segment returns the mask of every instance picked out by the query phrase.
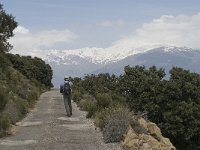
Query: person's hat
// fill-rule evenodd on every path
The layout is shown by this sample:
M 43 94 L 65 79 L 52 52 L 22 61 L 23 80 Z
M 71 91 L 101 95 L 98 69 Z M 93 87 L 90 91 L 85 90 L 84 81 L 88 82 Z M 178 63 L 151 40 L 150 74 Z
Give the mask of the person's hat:
M 70 77 L 66 76 L 64 78 L 65 81 L 69 80 L 69 78 Z

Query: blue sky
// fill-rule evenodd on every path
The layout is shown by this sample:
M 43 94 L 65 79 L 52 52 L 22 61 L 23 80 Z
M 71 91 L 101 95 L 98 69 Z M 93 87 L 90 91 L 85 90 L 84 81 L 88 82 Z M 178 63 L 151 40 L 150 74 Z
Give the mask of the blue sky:
M 196 33 L 197 27 L 192 26 L 199 23 L 200 1 L 198 0 L 56 0 L 16 0 L 18 1 L 10 0 L 1 0 L 5 10 L 9 13 L 16 17 L 16 20 L 21 28 L 16 33 L 16 39 L 13 40 L 14 50 L 24 53 L 23 49 L 30 48 L 35 44 L 36 47 L 32 47 L 33 51 L 37 49 L 43 50 L 54 49 L 73 49 L 87 47 L 95 47 L 106 48 L 114 45 L 118 45 L 121 43 L 128 43 L 133 39 L 146 39 L 145 34 L 149 33 L 154 34 L 155 31 L 157 36 L 165 36 L 158 34 L 158 30 L 154 31 L 150 32 L 149 29 L 154 30 L 158 25 L 155 19 L 160 20 L 169 25 L 169 22 L 174 22 L 178 20 L 175 24 L 175 26 L 181 22 L 183 26 L 187 23 L 187 19 L 190 18 L 189 22 L 192 22 L 182 29 L 181 33 L 172 33 L 172 30 L 177 30 L 170 27 L 169 33 L 167 28 L 161 30 L 167 31 L 165 35 L 174 34 L 172 38 L 164 40 L 169 43 L 175 38 L 177 34 L 181 35 L 184 30 L 191 26 L 192 30 L 191 33 Z M 35 38 L 37 40 L 31 44 L 22 46 L 22 43 L 28 43 L 29 38 L 32 42 Z M 174 43 L 183 46 L 189 46 L 195 43 L 183 45 L 179 42 L 181 39 Z M 194 18 L 195 18 L 195 22 L 190 21 Z M 146 41 L 142 43 L 147 43 L 150 41 Z M 42 37 L 45 33 L 47 36 Z M 23 34 L 19 33 L 23 31 Z M 198 46 L 194 47 L 198 49 Z M 38 44 L 34 43 L 40 42 Z M 195 37 L 190 38 L 194 39 Z M 169 17 L 162 17 L 167 16 Z

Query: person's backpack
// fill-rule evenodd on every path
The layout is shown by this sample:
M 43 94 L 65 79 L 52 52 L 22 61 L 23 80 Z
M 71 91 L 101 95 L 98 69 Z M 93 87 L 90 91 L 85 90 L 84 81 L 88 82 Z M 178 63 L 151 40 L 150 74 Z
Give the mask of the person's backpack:
M 71 88 L 69 82 L 65 82 L 67 83 L 64 83 L 63 89 L 63 93 L 67 95 L 69 95 L 71 92 Z

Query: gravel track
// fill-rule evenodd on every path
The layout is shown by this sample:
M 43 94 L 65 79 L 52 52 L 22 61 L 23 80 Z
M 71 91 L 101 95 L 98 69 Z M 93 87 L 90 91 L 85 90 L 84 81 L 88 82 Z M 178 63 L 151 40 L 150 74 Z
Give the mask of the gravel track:
M 20 122 L 16 123 L 15 129 L 16 131 L 13 135 L 0 139 L 0 150 L 120 150 L 119 144 L 104 144 L 102 138 L 102 134 L 97 130 L 95 130 L 95 127 L 92 121 L 86 118 L 86 112 L 80 111 L 77 107 L 75 103 L 72 103 L 73 109 L 73 113 L 72 117 L 68 118 L 65 113 L 64 104 L 62 97 L 58 90 L 51 90 L 41 95 L 34 109 Z

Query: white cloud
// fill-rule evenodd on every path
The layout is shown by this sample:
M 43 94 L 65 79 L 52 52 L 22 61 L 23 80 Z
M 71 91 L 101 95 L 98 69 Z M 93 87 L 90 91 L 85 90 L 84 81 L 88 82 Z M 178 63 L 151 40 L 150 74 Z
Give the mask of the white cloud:
M 30 54 L 34 55 L 35 54 L 36 55 L 40 53 L 44 52 L 44 50 L 48 50 L 56 44 L 60 43 L 61 42 L 66 44 L 66 45 L 79 37 L 72 32 L 66 29 L 67 30 L 45 30 L 37 32 L 34 32 L 34 33 L 30 31 L 24 27 L 20 26 L 18 26 L 14 31 L 15 36 L 10 39 L 10 43 L 14 46 L 14 50 L 13 48 L 12 53 L 17 53 L 25 55 L 30 55 Z M 43 48 L 43 52 L 42 50 Z
M 200 13 L 190 16 L 184 15 L 172 16 L 164 15 L 147 23 L 145 23 L 131 34 L 130 35 L 119 40 L 111 44 L 111 46 L 107 48 L 100 50 L 105 51 L 111 51 L 114 53 L 118 51 L 124 52 L 137 53 L 151 49 L 156 47 L 166 45 L 181 46 L 192 47 L 190 48 L 200 49 L 200 44 L 199 40 L 200 34 Z M 68 30 L 57 31 L 59 30 L 42 31 L 34 33 L 25 28 L 20 26 L 15 31 L 15 37 L 11 39 L 11 43 L 14 47 L 14 53 L 25 54 L 29 54 L 38 56 L 39 55 L 45 55 L 44 52 L 48 52 L 47 50 L 51 49 L 51 47 L 61 42 L 66 42 L 66 50 L 68 42 L 73 42 L 78 36 Z M 106 27 L 123 26 L 124 24 L 123 20 L 119 20 L 114 22 L 108 21 L 102 22 L 100 25 Z
M 144 23 L 141 28 L 137 29 L 136 32 L 128 37 L 122 39 L 113 43 L 113 47 L 117 48 L 126 49 L 133 49 L 135 48 L 140 50 L 140 47 L 147 46 L 148 48 L 148 46 L 152 47 L 156 45 L 167 45 L 184 46 L 193 48 L 200 49 L 200 44 L 199 40 L 200 34 L 200 13 L 197 14 L 192 16 L 181 15 L 175 16 L 170 16 L 164 15 L 157 19 L 155 19 L 148 23 Z
M 18 26 L 14 31 L 15 34 L 28 34 L 29 32 L 30 31 L 22 26 Z

